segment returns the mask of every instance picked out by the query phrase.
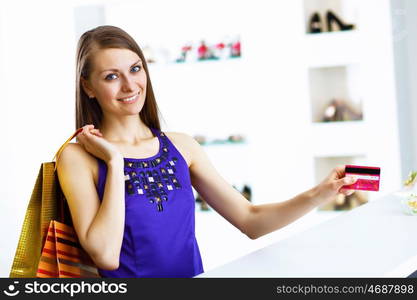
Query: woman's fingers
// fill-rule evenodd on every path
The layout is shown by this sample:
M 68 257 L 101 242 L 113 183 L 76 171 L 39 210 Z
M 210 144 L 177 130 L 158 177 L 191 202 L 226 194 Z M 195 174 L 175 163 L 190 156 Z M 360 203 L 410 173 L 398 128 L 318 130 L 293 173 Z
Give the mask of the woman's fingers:
M 337 180 L 338 179 L 343 178 L 345 175 L 345 166 L 343 165 L 340 165 L 336 166 L 333 170 L 332 174 L 332 178 Z
M 95 129 L 93 124 L 89 124 L 82 127 L 82 131 L 81 134 L 88 136 L 90 134 L 91 134 L 102 137 L 103 136 L 99 130 L 100 129 Z
M 103 136 L 99 130 L 100 129 L 93 129 L 89 132 L 100 137 L 102 137 Z
M 341 188 L 339 192 L 347 196 L 349 196 L 353 194 L 354 192 L 354 190 L 346 189 Z
M 340 188 L 346 185 L 350 185 L 355 183 L 356 182 L 356 178 L 349 176 L 348 176 L 337 180 L 336 186 L 339 188 Z
M 94 125 L 93 124 L 89 124 L 82 127 L 83 128 L 83 132 L 84 132 L 94 129 Z
M 93 124 L 89 124 L 82 127 L 81 126 L 82 131 L 77 135 L 77 140 L 83 145 L 87 145 L 85 144 L 89 142 L 88 141 L 87 137 L 88 137 L 91 135 L 102 136 L 98 129 L 94 129 L 94 125 Z

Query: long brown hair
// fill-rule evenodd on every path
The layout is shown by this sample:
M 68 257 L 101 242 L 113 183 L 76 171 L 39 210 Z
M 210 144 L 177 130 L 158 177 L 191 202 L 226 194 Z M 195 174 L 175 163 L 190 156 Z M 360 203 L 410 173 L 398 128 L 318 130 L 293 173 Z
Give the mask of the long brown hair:
M 127 33 L 118 27 L 106 25 L 97 27 L 84 33 L 78 41 L 76 61 L 76 129 L 88 124 L 94 124 L 95 128 L 100 128 L 103 115 L 102 111 L 96 99 L 90 99 L 84 90 L 81 83 L 81 78 L 88 79 L 91 71 L 91 55 L 93 51 L 99 49 L 116 48 L 127 49 L 136 53 L 142 61 L 144 69 L 146 72 L 147 82 L 145 103 L 139 114 L 141 119 L 148 127 L 160 130 L 159 110 L 155 98 L 146 61 L 141 49 L 132 37 Z

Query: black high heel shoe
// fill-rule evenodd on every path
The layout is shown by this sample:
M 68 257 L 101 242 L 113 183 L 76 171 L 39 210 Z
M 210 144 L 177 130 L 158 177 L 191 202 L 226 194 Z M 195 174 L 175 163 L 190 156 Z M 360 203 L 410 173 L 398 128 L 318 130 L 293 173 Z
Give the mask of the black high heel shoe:
M 309 28 L 309 33 L 321 33 L 322 31 L 322 24 L 320 16 L 317 12 L 310 17 Z
M 333 27 L 332 24 L 335 23 L 339 26 L 341 32 L 342 31 L 351 30 L 355 28 L 356 27 L 352 24 L 346 24 L 341 21 L 339 17 L 338 17 L 331 11 L 327 11 L 326 17 L 327 21 L 327 25 L 328 29 L 329 32 L 333 31 Z

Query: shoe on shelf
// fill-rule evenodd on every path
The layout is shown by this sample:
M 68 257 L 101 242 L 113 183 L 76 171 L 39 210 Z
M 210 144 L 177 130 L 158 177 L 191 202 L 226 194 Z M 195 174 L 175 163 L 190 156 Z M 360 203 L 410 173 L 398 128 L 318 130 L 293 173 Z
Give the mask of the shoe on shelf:
M 321 33 L 322 31 L 322 23 L 320 15 L 316 12 L 310 17 L 309 28 L 309 33 Z
M 340 30 L 341 31 L 352 30 L 356 27 L 352 24 L 347 24 L 342 21 L 341 20 L 335 13 L 329 10 L 328 10 L 326 15 L 327 25 L 328 31 L 331 32 L 333 31 L 333 24 L 337 24 Z

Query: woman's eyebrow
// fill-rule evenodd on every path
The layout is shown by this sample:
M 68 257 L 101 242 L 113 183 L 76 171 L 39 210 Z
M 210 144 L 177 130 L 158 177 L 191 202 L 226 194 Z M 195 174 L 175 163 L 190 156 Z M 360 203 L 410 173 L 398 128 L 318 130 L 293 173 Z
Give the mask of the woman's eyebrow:
M 120 70 L 116 69 L 108 69 L 101 71 L 100 74 L 107 71 L 113 71 L 117 72 Z M 141 62 L 142 62 L 140 58 L 139 60 L 132 64 L 131 67 L 135 66 L 136 65 Z

